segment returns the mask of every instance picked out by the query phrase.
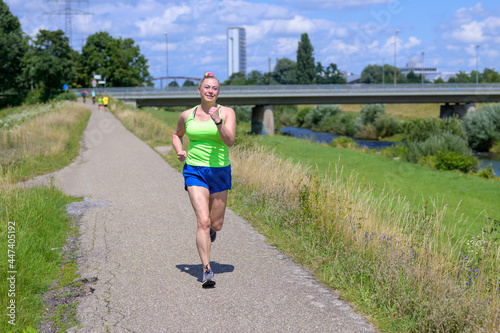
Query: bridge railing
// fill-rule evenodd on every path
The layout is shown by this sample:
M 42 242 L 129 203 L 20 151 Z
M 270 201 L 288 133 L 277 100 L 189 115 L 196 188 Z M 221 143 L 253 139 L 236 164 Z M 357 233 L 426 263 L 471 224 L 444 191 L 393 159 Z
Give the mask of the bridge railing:
M 345 84 L 341 85 L 254 85 L 236 86 L 221 86 L 221 92 L 232 92 L 236 93 L 255 92 L 260 92 L 267 93 L 288 91 L 293 92 L 313 92 L 326 91 L 335 92 L 388 91 L 398 92 L 419 91 L 471 90 L 482 91 L 496 91 L 500 90 L 500 83 L 465 84 L 461 83 L 449 84 L 451 83 L 437 84 L 432 83 L 420 84 L 413 84 L 355 84 L 349 85 Z M 169 87 L 168 89 L 156 87 L 110 87 L 106 88 L 100 87 L 96 89 L 99 93 L 105 92 L 111 95 L 117 94 L 120 95 L 131 94 L 135 95 L 140 94 L 185 94 L 189 95 L 197 93 L 197 86 L 192 87 Z M 77 94 L 84 90 L 90 91 L 94 88 L 81 88 L 79 89 L 69 89 L 70 92 Z

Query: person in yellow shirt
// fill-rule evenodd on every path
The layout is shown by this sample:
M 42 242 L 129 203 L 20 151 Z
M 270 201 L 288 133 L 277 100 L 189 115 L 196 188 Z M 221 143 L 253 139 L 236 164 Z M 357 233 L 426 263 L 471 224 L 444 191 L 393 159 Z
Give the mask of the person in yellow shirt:
M 107 96 L 104 96 L 103 98 L 104 110 L 108 109 L 107 108 L 107 107 L 109 100 Z

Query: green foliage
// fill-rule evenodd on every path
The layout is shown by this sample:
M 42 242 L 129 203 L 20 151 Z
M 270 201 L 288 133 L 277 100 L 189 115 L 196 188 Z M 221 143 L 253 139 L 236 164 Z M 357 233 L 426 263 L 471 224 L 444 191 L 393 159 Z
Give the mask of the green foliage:
M 283 58 L 278 60 L 275 66 L 274 70 L 272 74 L 272 78 L 279 84 L 286 84 L 290 85 L 296 83 L 296 77 L 297 65 L 294 61 L 287 58 Z
M 64 92 L 66 93 L 61 93 L 55 96 L 54 99 L 54 100 L 59 101 L 67 100 L 71 101 L 75 101 L 77 100 L 77 96 L 75 94 L 71 93 L 70 93 Z
M 305 118 L 308 113 L 312 110 L 312 107 L 311 106 L 307 106 L 300 109 L 293 117 L 293 123 L 297 126 L 301 127 L 303 126 L 305 122 Z
M 316 68 L 316 79 L 315 77 L 316 84 L 343 84 L 347 83 L 346 79 L 343 76 L 342 72 L 338 69 L 336 64 L 331 63 L 324 69 L 321 63 L 322 62 L 318 62 Z
M 475 150 L 482 151 L 488 151 L 493 146 L 494 142 L 500 140 L 500 104 L 486 104 L 481 107 L 480 110 L 474 112 L 470 112 L 463 118 L 463 125 L 467 134 L 470 147 Z
M 227 80 L 223 82 L 223 85 L 246 85 L 247 83 L 245 75 L 245 73 L 241 72 L 236 72 L 232 74 L 231 75 Z
M 237 105 L 232 107 L 235 112 L 236 118 L 237 123 L 244 122 L 249 122 L 251 121 L 252 107 L 250 106 L 245 106 Z
M 308 128 L 314 129 L 318 129 L 319 123 L 325 118 L 332 117 L 342 112 L 342 109 L 340 105 L 326 105 L 328 104 L 323 105 L 319 104 L 321 105 L 316 105 L 308 112 L 304 118 L 304 126 Z
M 380 84 L 384 82 L 387 84 L 394 82 L 394 66 L 389 65 L 385 64 L 383 68 L 379 65 L 369 65 L 365 67 L 361 73 L 361 83 L 371 83 Z M 399 68 L 396 68 L 396 77 L 398 83 L 407 83 L 407 77 L 403 74 L 401 72 Z M 383 82 L 383 78 L 382 80 L 383 75 L 385 78 Z
M 422 157 L 431 155 L 438 156 L 439 153 L 444 152 L 454 152 L 463 155 L 471 156 L 471 151 L 467 144 L 467 141 L 461 137 L 447 132 L 445 132 L 438 134 L 434 134 L 424 141 L 410 142 L 407 144 L 408 150 L 405 157 L 409 162 L 417 163 Z
M 189 80 L 185 80 L 182 86 L 185 87 L 196 86 L 196 85 L 193 81 Z
M 473 156 L 453 151 L 442 151 L 437 154 L 437 158 L 435 166 L 439 170 L 458 170 L 465 173 L 470 172 L 476 171 L 478 167 L 478 163 L 477 159 Z
M 481 83 L 496 83 L 500 82 L 500 74 L 496 71 L 494 69 L 486 68 L 485 69 L 481 76 Z
M 36 39 L 23 60 L 23 74 L 26 81 L 32 79 L 36 86 L 44 90 L 45 99 L 49 97 L 53 91 L 61 90 L 64 84 L 70 84 L 76 80 L 76 67 L 75 56 L 76 52 L 71 49 L 68 37 L 64 36 L 64 32 L 61 30 L 54 31 L 40 30 L 37 35 Z
M 424 119 L 410 120 L 403 125 L 404 141 L 407 142 L 418 142 L 426 140 L 433 135 L 446 132 L 460 137 L 466 140 L 467 135 L 462 125 L 462 122 L 457 118 L 449 118 L 445 119 L 437 118 Z
M 334 115 L 330 115 L 323 118 L 320 122 L 318 127 L 322 131 L 345 136 L 354 136 L 356 128 L 355 123 L 356 117 L 354 115 L 341 112 Z
M 455 77 L 451 77 L 448 81 L 448 83 L 475 83 L 476 81 L 476 71 L 473 71 L 470 75 L 464 72 L 460 71 Z
M 488 179 L 493 179 L 497 178 L 497 176 L 491 164 L 483 168 L 482 168 L 477 172 L 477 176 Z
M 391 115 L 383 114 L 375 118 L 374 125 L 376 129 L 378 137 L 385 137 L 392 136 L 401 132 L 402 128 L 402 124 L 398 119 Z
M 384 104 L 365 104 L 361 109 L 359 118 L 358 119 L 358 123 L 361 125 L 365 125 L 374 124 L 376 118 L 382 116 L 382 115 L 386 115 L 385 106 Z
M 93 79 L 93 73 L 100 74 L 102 78 L 106 78 L 108 87 L 133 87 L 145 85 L 152 86 L 151 77 L 148 70 L 149 66 L 147 60 L 144 55 L 140 53 L 140 47 L 130 38 L 123 39 L 120 37 L 117 39 L 113 38 L 109 33 L 101 31 L 88 37 L 82 51 L 80 59 L 81 62 L 82 74 L 77 83 L 83 87 L 88 87 Z
M 7 4 L 2 0 L 0 0 L 0 84 L 0 92 L 6 91 L 12 88 L 19 88 L 21 84 L 21 60 L 27 51 L 28 47 L 27 40 L 24 38 L 20 23 L 17 17 L 12 14 Z
M 34 89 L 33 91 L 29 91 L 24 100 L 24 103 L 30 105 L 31 105 L 43 102 L 43 91 L 40 89 Z
M 274 106 L 273 107 L 273 113 L 275 125 L 275 127 L 286 126 L 292 126 L 296 123 L 294 123 L 294 118 L 298 111 L 298 106 L 296 105 L 276 105 Z
M 334 139 L 330 142 L 330 146 L 344 148 L 354 149 L 359 148 L 359 146 L 356 141 L 350 138 L 348 138 L 344 136 L 340 136 L 340 137 Z
M 409 83 L 421 83 L 422 81 L 422 74 L 417 75 L 411 70 L 406 76 L 408 84 Z
M 307 33 L 303 33 L 301 36 L 301 39 L 298 44 L 296 69 L 296 84 L 313 84 L 316 72 L 315 71 L 315 63 L 313 55 L 314 50 Z
M 167 85 L 170 87 L 179 87 L 179 83 L 178 85 L 177 81 L 172 81 Z

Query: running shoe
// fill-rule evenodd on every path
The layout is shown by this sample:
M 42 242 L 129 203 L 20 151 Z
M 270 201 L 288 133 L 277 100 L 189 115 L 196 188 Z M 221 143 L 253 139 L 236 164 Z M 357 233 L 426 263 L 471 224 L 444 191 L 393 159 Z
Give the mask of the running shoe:
M 205 288 L 212 288 L 214 287 L 216 283 L 214 280 L 214 274 L 212 270 L 211 269 L 207 269 L 203 274 L 203 278 L 202 287 Z
M 214 231 L 214 230 L 210 228 L 210 236 L 211 242 L 214 242 L 216 239 L 216 231 Z

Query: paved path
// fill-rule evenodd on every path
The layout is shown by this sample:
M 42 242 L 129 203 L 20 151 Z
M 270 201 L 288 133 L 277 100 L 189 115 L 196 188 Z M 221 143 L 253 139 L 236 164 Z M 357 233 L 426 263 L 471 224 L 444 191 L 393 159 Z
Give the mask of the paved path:
M 128 131 L 108 112 L 99 112 L 87 100 L 87 106 L 92 107 L 92 114 L 83 139 L 84 146 L 78 161 L 55 174 L 55 181 L 67 194 L 87 198 L 86 203 L 108 207 L 89 210 L 82 217 L 79 274 L 87 278 L 98 277 L 94 293 L 80 300 L 77 316 L 81 323 L 80 327 L 71 331 L 84 332 L 306 332 L 373 332 L 374 328 L 334 293 L 319 283 L 304 269 L 272 246 L 244 220 L 228 209 L 224 226 L 212 248 L 212 264 L 217 284 L 215 289 L 201 289 L 201 267 L 195 244 L 196 223 L 194 214 L 183 185 L 182 175 L 162 159 L 160 155 Z

